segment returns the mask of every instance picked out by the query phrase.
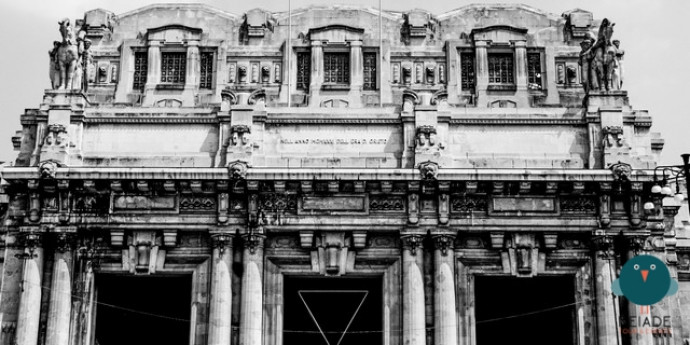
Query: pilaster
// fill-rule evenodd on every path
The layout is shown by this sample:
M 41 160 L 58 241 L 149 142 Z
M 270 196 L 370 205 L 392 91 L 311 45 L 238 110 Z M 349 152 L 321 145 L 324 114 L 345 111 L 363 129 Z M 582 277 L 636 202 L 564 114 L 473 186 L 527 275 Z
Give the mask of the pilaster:
M 455 236 L 451 235 L 437 235 L 433 237 L 434 243 L 434 323 L 435 335 L 434 339 L 436 345 L 454 345 L 458 344 L 457 333 L 457 319 L 455 289 L 455 263 L 454 246 Z
M 38 340 L 42 290 L 43 260 L 43 235 L 39 233 L 30 232 L 23 234 L 24 253 L 22 257 L 24 261 L 22 276 L 22 291 L 20 297 L 15 341 L 17 345 L 36 345 Z
M 594 257 L 595 290 L 598 339 L 598 345 L 616 345 L 621 343 L 620 335 L 618 325 L 620 315 L 617 298 L 612 294 L 612 281 L 616 278 L 615 273 L 616 270 L 613 243 L 613 238 L 609 236 L 601 236 L 594 238 L 594 244 L 595 248 Z
M 244 268 L 242 280 L 241 302 L 240 313 L 240 326 L 239 345 L 262 345 L 263 293 L 262 281 L 263 273 L 263 249 L 265 237 L 262 234 L 252 233 L 242 235 L 243 243 L 243 264 Z
M 419 235 L 409 235 L 401 238 L 402 244 L 403 302 L 403 344 L 410 345 L 426 345 L 426 338 L 424 284 L 423 271 L 424 264 L 423 241 L 423 236 Z
M 233 242 L 233 236 L 226 234 L 219 234 L 212 237 L 213 252 L 212 257 L 212 271 L 208 333 L 208 345 L 226 345 L 231 343 L 231 339 L 232 331 L 231 327 L 232 313 L 232 284 L 231 280 L 232 274 Z

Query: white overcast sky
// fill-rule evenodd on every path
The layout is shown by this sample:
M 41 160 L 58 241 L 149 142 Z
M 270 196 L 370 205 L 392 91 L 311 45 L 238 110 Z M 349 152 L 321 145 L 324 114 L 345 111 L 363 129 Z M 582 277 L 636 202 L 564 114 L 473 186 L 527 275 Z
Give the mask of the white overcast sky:
M 690 11 L 690 0 L 523 0 L 518 2 L 559 15 L 573 8 L 582 8 L 593 12 L 598 20 L 606 17 L 616 23 L 614 37 L 621 41 L 621 48 L 625 49 L 625 89 L 629 91 L 632 107 L 648 110 L 654 121 L 652 131 L 660 132 L 666 143 L 661 164 L 681 164 L 679 154 L 690 151 L 690 86 L 690 45 L 687 38 L 688 33 L 687 22 Z M 41 102 L 43 90 L 49 87 L 47 52 L 59 37 L 57 21 L 62 18 L 82 18 L 85 11 L 97 8 L 103 8 L 119 14 L 157 2 L 179 3 L 195 1 L 101 0 L 0 0 L 0 41 L 2 45 L 0 57 L 0 161 L 9 161 L 15 158 L 10 139 L 14 132 L 20 129 L 19 117 L 25 108 L 37 108 Z M 384 9 L 403 11 L 421 7 L 437 15 L 476 1 L 456 1 L 382 0 Z M 262 8 L 272 11 L 287 11 L 288 0 L 262 0 L 240 1 L 206 0 L 199 1 L 230 12 L 241 14 L 252 8 Z M 333 1 L 329 0 L 292 0 L 293 9 L 315 4 L 348 4 L 377 7 L 378 0 Z M 513 1 L 490 1 L 482 3 L 512 3 Z

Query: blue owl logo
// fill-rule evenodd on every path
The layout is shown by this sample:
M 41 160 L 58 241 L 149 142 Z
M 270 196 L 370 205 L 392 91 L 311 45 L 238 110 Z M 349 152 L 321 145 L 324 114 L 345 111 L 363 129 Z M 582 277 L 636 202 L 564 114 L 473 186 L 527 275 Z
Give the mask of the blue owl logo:
M 624 296 L 630 301 L 635 304 L 645 306 L 654 304 L 660 301 L 666 296 L 670 296 L 676 293 L 678 289 L 678 282 L 671 278 L 670 272 L 665 263 L 656 257 L 648 255 L 640 255 L 628 260 L 621 270 L 620 277 L 613 282 L 612 289 L 614 294 L 618 296 Z

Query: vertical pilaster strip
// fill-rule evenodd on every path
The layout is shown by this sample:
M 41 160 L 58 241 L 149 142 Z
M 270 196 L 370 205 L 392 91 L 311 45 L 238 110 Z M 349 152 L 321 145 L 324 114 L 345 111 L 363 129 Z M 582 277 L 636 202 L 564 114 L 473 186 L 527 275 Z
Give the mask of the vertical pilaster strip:
M 150 41 L 148 49 L 148 60 L 146 86 L 145 84 L 146 91 L 154 90 L 156 85 L 160 83 L 161 63 L 161 58 L 160 41 Z
M 43 260 L 42 235 L 37 233 L 29 233 L 24 235 L 25 247 L 23 271 L 22 276 L 22 289 L 20 298 L 16 334 L 16 345 L 36 345 L 38 340 L 39 322 L 41 303 L 41 298 L 42 288 L 41 283 Z
M 458 333 L 455 289 L 454 243 L 455 237 L 451 235 L 439 235 L 434 237 L 434 309 L 435 345 L 454 345 L 458 344 L 457 331 Z
M 645 238 L 643 237 L 630 237 L 628 240 L 627 260 L 629 260 L 640 254 L 644 246 Z M 645 332 L 634 333 L 630 332 L 630 345 L 653 345 L 654 343 L 653 334 Z M 652 315 L 642 315 L 640 312 L 640 307 L 629 301 L 627 302 L 628 312 L 628 323 L 633 317 L 637 321 L 638 316 L 642 318 L 649 317 Z M 633 325 L 628 325 L 627 328 L 633 328 Z
M 620 315 L 617 300 L 612 291 L 612 282 L 615 277 L 615 260 L 613 250 L 613 238 L 608 236 L 602 236 L 594 239 L 595 245 L 594 261 L 597 323 L 598 345 L 620 345 L 620 337 L 618 327 L 618 318 Z
M 514 41 L 515 53 L 516 84 L 517 90 L 524 91 L 528 89 L 527 62 L 526 41 Z
M 422 272 L 424 256 L 422 250 L 423 236 L 419 235 L 411 235 L 402 237 L 403 246 L 402 250 L 403 290 L 403 345 L 426 345 L 425 314 L 424 283 Z
M 185 89 L 195 89 L 199 84 L 199 78 L 201 66 L 200 65 L 200 58 L 199 41 L 189 41 L 188 44 L 186 59 L 187 60 L 186 64 Z
M 262 345 L 263 292 L 262 284 L 263 262 L 263 248 L 265 239 L 263 235 L 255 234 L 247 234 L 243 236 L 243 243 L 244 247 L 243 252 L 244 270 L 242 279 L 240 317 L 240 345 Z
M 314 106 L 316 107 L 320 106 L 319 96 L 320 94 L 320 89 L 323 82 L 323 74 L 324 64 L 323 47 L 321 41 L 311 41 L 311 68 L 310 91 L 310 106 Z
M 72 283 L 71 275 L 72 251 L 71 237 L 68 234 L 62 233 L 58 235 L 56 248 L 54 256 L 54 262 L 50 295 L 47 328 L 46 345 L 69 345 L 70 329 L 71 301 L 72 293 L 71 289 Z
M 351 86 L 351 91 L 360 92 L 363 86 L 363 62 L 362 41 L 350 41 L 350 64 Z
M 227 345 L 231 343 L 232 286 L 231 281 L 232 273 L 233 243 L 231 235 L 224 234 L 213 236 L 211 293 L 210 300 L 208 340 L 208 345 Z

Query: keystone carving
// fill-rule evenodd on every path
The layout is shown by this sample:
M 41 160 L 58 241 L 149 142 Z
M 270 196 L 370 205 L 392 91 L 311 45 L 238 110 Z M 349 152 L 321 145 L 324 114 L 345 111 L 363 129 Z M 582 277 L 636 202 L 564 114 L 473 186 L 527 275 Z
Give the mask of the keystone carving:
M 40 164 L 39 169 L 40 175 L 42 179 L 55 179 L 58 166 L 59 165 L 55 162 L 51 161 L 47 161 Z
M 247 169 L 248 167 L 246 163 L 241 161 L 234 161 L 236 162 L 231 162 L 228 166 L 229 171 L 231 179 L 236 180 L 242 180 L 246 178 Z
M 419 170 L 421 175 L 421 179 L 426 180 L 434 180 L 437 178 L 438 172 L 438 164 L 430 161 L 429 161 L 419 165 Z

